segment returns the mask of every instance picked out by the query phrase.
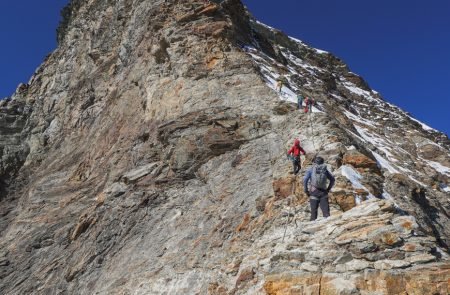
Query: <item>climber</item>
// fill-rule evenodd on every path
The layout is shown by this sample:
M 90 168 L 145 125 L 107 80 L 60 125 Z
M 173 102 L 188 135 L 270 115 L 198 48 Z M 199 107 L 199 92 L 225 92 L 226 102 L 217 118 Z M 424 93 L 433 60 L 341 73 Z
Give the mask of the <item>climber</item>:
M 280 94 L 282 91 L 282 87 L 288 84 L 288 82 L 286 78 L 286 77 L 280 75 L 277 80 L 277 90 Z
M 281 93 L 283 85 L 283 81 L 280 79 L 278 79 L 276 84 L 276 88 L 279 93 Z
M 324 164 L 324 158 L 317 156 L 314 159 L 314 163 L 313 167 L 309 169 L 306 173 L 304 180 L 304 191 L 308 197 L 310 197 L 311 216 L 310 220 L 312 221 L 317 219 L 318 210 L 319 204 L 323 215 L 326 218 L 330 216 L 330 211 L 329 207 L 328 194 L 335 183 L 335 179 L 332 174 L 328 170 L 326 164 Z M 327 179 L 330 182 L 327 186 Z
M 314 99 L 310 98 L 306 97 L 308 98 L 305 98 L 305 105 L 304 112 L 307 113 L 308 113 L 308 111 L 312 112 L 312 108 L 315 102 L 314 103 Z
M 298 109 L 300 110 L 302 108 L 303 102 L 303 96 L 300 94 L 297 95 Z
M 297 175 L 301 168 L 301 161 L 300 156 L 301 154 L 306 155 L 306 153 L 302 147 L 300 145 L 300 141 L 299 139 L 295 139 L 294 144 L 288 152 L 287 155 L 292 161 L 293 163 L 293 172 L 296 176 Z

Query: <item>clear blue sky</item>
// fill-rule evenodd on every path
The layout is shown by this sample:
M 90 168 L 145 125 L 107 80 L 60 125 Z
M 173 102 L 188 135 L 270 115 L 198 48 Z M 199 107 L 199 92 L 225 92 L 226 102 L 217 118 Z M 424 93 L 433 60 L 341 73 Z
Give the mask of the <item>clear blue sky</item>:
M 348 64 L 352 71 L 364 77 L 371 87 L 381 93 L 385 99 L 397 105 L 415 117 L 433 127 L 450 135 L 450 0 L 346 0 L 342 1 L 330 0 L 283 0 L 275 1 L 253 0 L 242 0 L 257 19 L 313 46 L 328 51 L 341 58 Z
M 68 3 L 68 0 L 0 0 L 0 38 L 1 42 L 0 49 L 0 98 L 10 96 L 15 90 L 18 84 L 22 82 L 26 83 L 39 65 L 43 62 L 44 58 L 56 48 L 56 29 L 59 23 L 61 9 Z
M 315 47 L 329 51 L 344 60 L 354 72 L 364 77 L 373 89 L 377 90 L 389 101 L 399 106 L 433 127 L 450 134 L 450 0 L 381 0 L 375 1 L 347 0 L 343 1 L 329 0 L 281 0 L 277 1 L 259 0 L 243 0 L 253 14 L 260 20 L 306 42 Z M 0 39 L 3 43 L 0 47 L 0 97 L 10 96 L 20 82 L 27 82 L 46 55 L 56 47 L 56 28 L 59 21 L 59 11 L 69 0 L 20 0 L 20 1 L 0 1 Z

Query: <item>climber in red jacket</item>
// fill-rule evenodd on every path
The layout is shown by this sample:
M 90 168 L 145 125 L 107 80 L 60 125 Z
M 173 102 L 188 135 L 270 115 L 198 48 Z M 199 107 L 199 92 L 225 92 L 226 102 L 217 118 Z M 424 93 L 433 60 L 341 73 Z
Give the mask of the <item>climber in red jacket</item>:
M 305 113 L 312 112 L 312 108 L 315 102 L 314 99 L 307 97 L 305 100 L 305 106 L 304 111 Z
M 287 154 L 290 159 L 291 159 L 293 163 L 294 172 L 295 176 L 300 171 L 301 167 L 301 163 L 300 156 L 301 154 L 306 155 L 306 153 L 302 147 L 300 145 L 300 141 L 299 139 L 295 139 L 294 144 L 288 152 Z

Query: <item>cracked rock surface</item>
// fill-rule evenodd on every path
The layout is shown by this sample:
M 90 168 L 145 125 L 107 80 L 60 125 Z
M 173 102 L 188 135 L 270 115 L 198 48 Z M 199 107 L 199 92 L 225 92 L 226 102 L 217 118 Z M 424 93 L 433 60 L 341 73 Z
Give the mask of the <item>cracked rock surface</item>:
M 339 59 L 254 20 L 239 0 L 206 1 L 144 0 L 71 0 L 70 16 L 58 31 L 59 46 L 35 72 L 28 84 L 22 84 L 10 98 L 0 101 L 0 294 L 417 294 L 448 294 L 450 229 L 449 210 L 450 143 L 447 136 L 423 124 L 387 102 Z M 303 193 L 301 179 L 316 153 L 325 157 L 337 181 L 330 195 L 331 217 L 310 223 L 308 197 Z M 294 176 L 285 152 L 298 137 L 307 153 L 300 176 Z M 316 99 L 312 114 L 297 110 L 295 92 Z M 275 89 L 275 81 L 282 76 L 285 82 L 280 94 Z

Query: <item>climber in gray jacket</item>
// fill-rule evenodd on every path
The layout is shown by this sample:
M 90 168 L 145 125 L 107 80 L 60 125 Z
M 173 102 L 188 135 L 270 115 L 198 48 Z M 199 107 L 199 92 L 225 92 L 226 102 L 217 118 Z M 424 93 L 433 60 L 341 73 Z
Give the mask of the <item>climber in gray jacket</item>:
M 330 215 L 328 195 L 335 182 L 335 178 L 333 176 L 328 170 L 323 158 L 317 156 L 314 160 L 314 166 L 307 171 L 304 180 L 304 191 L 309 198 L 310 196 L 311 216 L 310 221 L 317 219 L 318 208 L 319 204 L 324 217 L 329 217 Z M 329 184 L 326 183 L 329 181 Z

